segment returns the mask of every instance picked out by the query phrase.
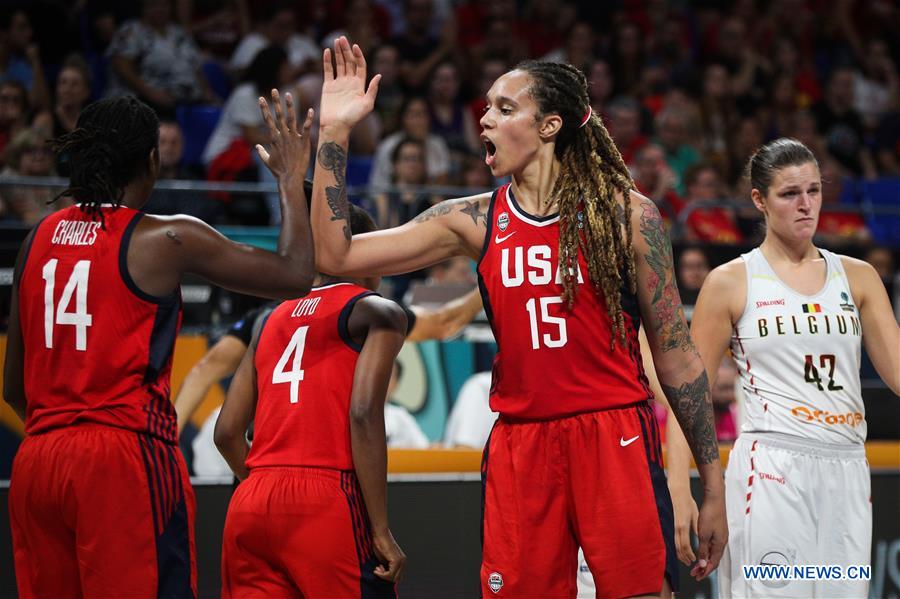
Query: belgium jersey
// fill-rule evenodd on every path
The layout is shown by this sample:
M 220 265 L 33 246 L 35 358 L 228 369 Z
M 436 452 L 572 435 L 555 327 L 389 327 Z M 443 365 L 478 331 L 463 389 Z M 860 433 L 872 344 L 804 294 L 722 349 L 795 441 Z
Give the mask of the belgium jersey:
M 861 327 L 858 310 L 850 293 L 850 286 L 840 258 L 831 252 L 819 249 L 826 263 L 826 281 L 820 292 L 809 296 L 798 293 L 780 279 L 758 248 L 743 256 L 747 279 L 747 299 L 743 314 L 734 328 L 730 349 L 738 366 L 745 399 L 746 416 L 742 431 L 783 433 L 830 443 L 864 443 L 866 436 L 866 425 L 859 377 L 861 342 Z
M 26 254 L 18 289 L 19 315 L 25 348 L 26 433 L 33 434 L 80 423 L 96 423 L 146 433 L 172 443 L 177 441 L 175 413 L 169 397 L 172 355 L 181 317 L 180 290 L 159 298 L 139 290 L 128 271 L 127 254 L 131 236 L 143 213 L 126 207 L 102 207 L 105 227 L 75 206 L 51 214 L 38 225 Z
M 353 341 L 348 331 L 348 321 L 355 302 L 374 293 L 351 283 L 337 283 L 315 288 L 304 298 L 283 302 L 275 308 L 265 321 L 259 334 L 255 356 L 258 396 L 255 415 L 253 444 L 246 462 L 247 468 L 297 466 L 352 470 L 353 464 L 349 427 L 349 411 L 354 374 L 361 346 Z
M 611 351 L 609 343 L 614 331 L 602 293 L 598 294 L 588 278 L 588 267 L 583 255 L 578 255 L 577 290 L 572 308 L 568 309 L 561 299 L 563 288 L 558 268 L 559 214 L 538 218 L 525 212 L 517 203 L 510 184 L 494 191 L 487 217 L 487 232 L 477 270 L 480 289 L 497 344 L 490 398 L 491 409 L 510 419 L 543 420 L 630 405 L 652 397 L 642 365 L 638 341 L 640 319 L 636 297 L 623 287 L 621 300 L 627 339 L 625 346 L 618 342 Z M 584 222 L 579 214 L 578 227 Z

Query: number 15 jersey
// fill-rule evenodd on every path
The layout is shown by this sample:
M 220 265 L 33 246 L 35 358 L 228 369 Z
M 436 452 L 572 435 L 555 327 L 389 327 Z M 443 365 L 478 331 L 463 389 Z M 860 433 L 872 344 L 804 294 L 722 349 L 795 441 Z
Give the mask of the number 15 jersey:
M 492 410 L 510 419 L 543 420 L 630 405 L 652 397 L 641 361 L 638 339 L 640 320 L 636 297 L 623 288 L 621 300 L 627 340 L 625 346 L 618 342 L 611 351 L 610 344 L 613 328 L 605 302 L 590 283 L 586 261 L 579 252 L 578 289 L 572 309 L 567 311 L 561 297 L 563 288 L 558 270 L 559 216 L 535 217 L 525 212 L 517 203 L 510 184 L 494 192 L 487 217 L 487 233 L 478 267 L 479 285 L 498 348 L 494 363 L 490 402 Z M 580 216 L 575 226 L 583 226 Z
M 784 433 L 830 443 L 863 443 L 867 434 L 859 375 L 862 331 L 858 313 L 840 257 L 825 250 L 819 250 L 826 263 L 826 282 L 817 294 L 808 296 L 797 293 L 780 279 L 758 248 L 743 256 L 747 280 L 747 298 L 745 308 L 733 331 L 731 347 L 738 368 L 745 397 L 745 421 L 742 426 L 743 431 Z

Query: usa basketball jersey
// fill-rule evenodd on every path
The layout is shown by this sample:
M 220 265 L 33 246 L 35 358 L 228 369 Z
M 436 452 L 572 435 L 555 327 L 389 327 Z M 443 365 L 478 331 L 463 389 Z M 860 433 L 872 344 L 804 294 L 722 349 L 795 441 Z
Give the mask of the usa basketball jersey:
M 255 355 L 258 397 L 254 423 L 254 441 L 246 463 L 249 469 L 266 466 L 297 466 L 352 470 L 353 466 L 349 428 L 349 411 L 355 368 L 361 346 L 353 341 L 348 330 L 348 321 L 355 302 L 374 293 L 351 283 L 338 283 L 315 288 L 304 298 L 284 302 L 273 310 L 260 332 Z
M 571 311 L 564 306 L 562 296 L 563 287 L 558 269 L 559 215 L 536 217 L 525 212 L 517 203 L 510 184 L 495 190 L 488 213 L 487 233 L 478 266 L 479 286 L 498 347 L 494 364 L 490 404 L 492 410 L 508 418 L 531 420 L 557 418 L 575 414 L 630 405 L 652 397 L 642 365 L 638 342 L 640 319 L 636 297 L 623 288 L 621 300 L 627 339 L 625 346 L 619 343 L 610 351 L 610 339 L 615 334 L 602 293 L 598 295 L 589 281 L 587 263 L 579 251 L 578 260 L 578 289 Z M 577 226 L 582 227 L 583 221 L 580 217 Z
M 75 206 L 51 214 L 37 226 L 25 259 L 18 290 L 19 315 L 25 348 L 26 433 L 32 434 L 79 423 L 97 423 L 147 433 L 173 443 L 177 440 L 175 413 L 169 398 L 172 355 L 181 317 L 180 290 L 165 297 L 156 297 L 139 290 L 128 271 L 127 254 L 132 233 L 144 214 L 130 208 L 103 206 L 104 226 Z
M 734 328 L 731 347 L 740 375 L 745 397 L 745 420 L 742 431 L 778 432 L 830 443 L 864 443 L 866 436 L 866 425 L 859 377 L 861 342 L 861 327 L 858 310 L 850 293 L 850 286 L 840 258 L 831 252 L 819 249 L 826 262 L 826 283 L 818 293 L 808 296 L 797 293 L 780 279 L 758 248 L 743 256 L 747 275 L 747 300 L 744 312 Z

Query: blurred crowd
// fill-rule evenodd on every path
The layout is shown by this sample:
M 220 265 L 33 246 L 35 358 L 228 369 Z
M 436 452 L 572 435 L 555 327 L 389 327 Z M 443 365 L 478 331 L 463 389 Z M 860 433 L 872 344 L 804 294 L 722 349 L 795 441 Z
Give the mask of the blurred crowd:
M 252 147 L 266 137 L 256 98 L 272 88 L 294 92 L 301 110 L 318 103 L 321 84 L 321 49 L 343 34 L 362 47 L 372 73 L 383 75 L 375 112 L 352 133 L 348 182 L 369 191 L 356 199 L 376 215 L 381 227 L 402 223 L 443 196 L 422 191 L 424 185 L 486 189 L 496 184 L 484 163 L 478 134 L 485 93 L 495 78 L 524 58 L 566 61 L 580 67 L 588 77 L 592 109 L 603 118 L 631 170 L 639 190 L 657 202 L 679 240 L 746 245 L 759 239 L 759 215 L 751 206 L 742 168 L 755 148 L 778 136 L 795 136 L 814 150 L 823 173 L 826 205 L 819 229 L 827 244 L 868 244 L 873 234 L 859 208 L 861 182 L 900 176 L 900 92 L 898 86 L 900 8 L 891 0 L 738 0 L 733 2 L 640 0 L 589 3 L 560 0 L 311 0 L 290 2 L 233 0 L 144 0 L 138 4 L 101 0 L 36 0 L 0 9 L 0 177 L 65 175 L 65 161 L 55 160 L 44 141 L 73 130 L 80 108 L 98 97 L 133 93 L 155 107 L 163 122 L 160 144 L 164 178 L 221 181 L 268 181 Z M 269 224 L 278 221 L 277 202 L 235 194 L 208 196 L 158 190 L 150 211 L 185 211 L 214 223 Z M 0 185 L 0 218 L 34 223 L 52 208 L 53 188 L 14 188 Z

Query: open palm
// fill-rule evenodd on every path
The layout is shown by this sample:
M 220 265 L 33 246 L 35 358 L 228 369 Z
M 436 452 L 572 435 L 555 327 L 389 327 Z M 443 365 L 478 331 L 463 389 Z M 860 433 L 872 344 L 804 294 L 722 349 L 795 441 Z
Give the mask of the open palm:
M 351 47 L 346 37 L 342 36 L 334 41 L 334 65 L 332 65 L 332 49 L 325 49 L 323 55 L 324 80 L 319 115 L 321 128 L 332 127 L 352 128 L 373 110 L 379 82 L 381 75 L 375 75 L 366 90 L 366 62 L 360 47 L 355 44 Z

